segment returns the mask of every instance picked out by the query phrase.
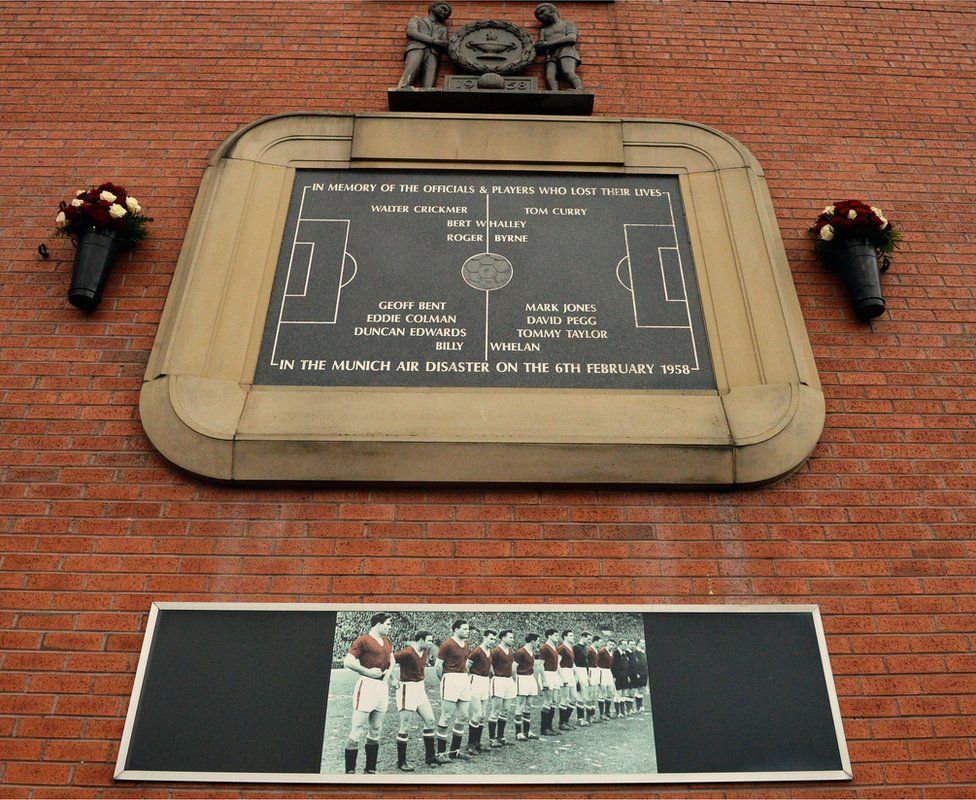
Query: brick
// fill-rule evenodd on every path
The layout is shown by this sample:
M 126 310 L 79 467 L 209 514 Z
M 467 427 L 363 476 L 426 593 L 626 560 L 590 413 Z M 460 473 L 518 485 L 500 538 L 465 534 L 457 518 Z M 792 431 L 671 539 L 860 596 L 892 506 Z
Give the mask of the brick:
M 70 765 L 35 763 L 12 762 L 4 768 L 3 779 L 4 783 L 13 784 L 46 785 L 60 785 L 66 783 L 70 770 Z

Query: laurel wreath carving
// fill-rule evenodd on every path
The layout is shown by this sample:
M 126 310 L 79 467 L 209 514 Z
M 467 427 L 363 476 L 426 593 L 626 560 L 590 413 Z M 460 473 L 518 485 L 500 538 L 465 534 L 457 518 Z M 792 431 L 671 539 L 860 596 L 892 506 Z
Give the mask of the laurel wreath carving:
M 489 72 L 506 75 L 522 72 L 534 62 L 536 54 L 534 45 L 527 31 L 516 25 L 502 20 L 480 20 L 463 25 L 450 38 L 448 50 L 449 57 L 459 66 L 476 74 L 483 74 Z M 501 62 L 496 66 L 481 63 L 470 58 L 464 51 L 463 45 L 468 37 L 480 31 L 490 29 L 502 29 L 514 35 L 518 41 L 519 48 L 507 61 Z

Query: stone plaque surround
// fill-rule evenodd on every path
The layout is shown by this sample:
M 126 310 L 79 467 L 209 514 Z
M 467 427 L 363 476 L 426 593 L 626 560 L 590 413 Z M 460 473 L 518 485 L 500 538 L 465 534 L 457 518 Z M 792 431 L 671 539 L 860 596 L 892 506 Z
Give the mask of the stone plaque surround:
M 147 369 L 140 399 L 141 422 L 162 455 L 191 472 L 219 480 L 303 481 L 530 482 L 694 485 L 749 485 L 773 480 L 800 466 L 815 446 L 824 423 L 824 400 L 761 166 L 742 145 L 709 127 L 681 121 L 595 118 L 495 117 L 457 115 L 308 113 L 270 117 L 243 128 L 216 150 L 206 168 Z M 369 168 L 675 175 L 679 178 L 717 388 L 713 391 L 480 388 L 318 387 L 254 385 L 253 380 L 296 169 L 340 169 Z

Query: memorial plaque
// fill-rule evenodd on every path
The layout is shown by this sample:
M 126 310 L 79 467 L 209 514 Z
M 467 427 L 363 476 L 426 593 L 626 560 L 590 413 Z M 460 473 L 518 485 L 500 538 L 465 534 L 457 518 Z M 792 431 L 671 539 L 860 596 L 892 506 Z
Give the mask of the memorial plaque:
M 496 387 L 705 390 L 716 389 L 679 185 L 676 176 L 389 171 L 385 170 L 299 170 L 296 176 L 255 375 L 255 384 L 313 386 Z
M 683 606 L 541 605 L 341 605 L 266 603 L 156 603 L 151 609 L 116 765 L 116 780 L 335 784 L 698 783 L 851 780 L 852 774 L 819 609 L 809 605 L 687 605 Z M 424 717 L 452 723 L 460 710 L 451 698 L 465 692 L 475 725 L 460 723 L 442 729 L 444 756 L 435 755 L 433 736 L 423 737 Z M 574 657 L 574 667 L 546 671 L 546 649 Z M 458 758 L 466 744 L 471 758 Z M 495 724 L 477 724 L 486 714 Z

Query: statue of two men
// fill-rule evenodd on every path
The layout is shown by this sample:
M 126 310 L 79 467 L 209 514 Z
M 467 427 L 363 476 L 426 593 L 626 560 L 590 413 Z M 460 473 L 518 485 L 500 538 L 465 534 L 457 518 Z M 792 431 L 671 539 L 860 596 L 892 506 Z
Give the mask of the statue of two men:
M 432 88 L 436 80 L 439 63 L 440 53 L 448 48 L 448 30 L 445 23 L 452 13 L 450 3 L 439 1 L 429 5 L 427 17 L 415 16 L 410 19 L 407 26 L 408 43 L 404 55 L 405 66 L 403 74 L 398 84 L 398 88 L 406 88 L 413 85 L 420 76 L 422 88 Z
M 409 20 L 406 31 L 408 42 L 404 55 L 404 71 L 397 88 L 402 89 L 414 86 L 418 79 L 422 88 L 432 88 L 436 80 L 440 55 L 448 46 L 448 30 L 445 23 L 452 13 L 451 4 L 440 0 L 429 5 L 427 17 L 415 16 Z M 535 48 L 537 53 L 545 56 L 545 79 L 549 90 L 558 91 L 560 77 L 575 90 L 583 90 L 583 84 L 576 72 L 581 60 L 577 47 L 578 29 L 574 22 L 561 19 L 555 5 L 550 2 L 542 2 L 535 8 L 535 16 L 542 26 Z

